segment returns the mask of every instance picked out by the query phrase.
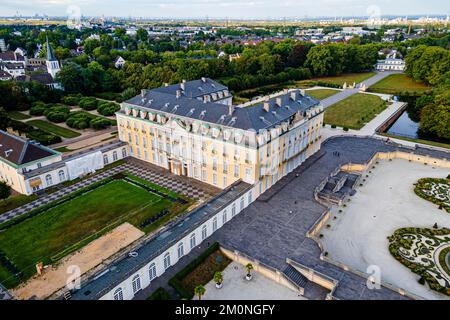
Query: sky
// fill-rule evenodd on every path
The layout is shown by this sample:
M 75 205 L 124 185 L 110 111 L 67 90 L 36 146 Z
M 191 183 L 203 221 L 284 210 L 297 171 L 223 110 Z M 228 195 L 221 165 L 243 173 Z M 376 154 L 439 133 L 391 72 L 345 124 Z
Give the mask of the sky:
M 50 16 L 67 16 L 69 12 L 80 12 L 85 16 L 105 16 L 169 18 L 254 18 L 312 17 L 323 16 L 334 17 L 390 15 L 445 14 L 450 14 L 450 1 L 445 0 L 313 0 L 166 0 L 20 0 L 0 0 L 0 16 L 12 16 L 18 13 L 22 15 L 46 14 Z

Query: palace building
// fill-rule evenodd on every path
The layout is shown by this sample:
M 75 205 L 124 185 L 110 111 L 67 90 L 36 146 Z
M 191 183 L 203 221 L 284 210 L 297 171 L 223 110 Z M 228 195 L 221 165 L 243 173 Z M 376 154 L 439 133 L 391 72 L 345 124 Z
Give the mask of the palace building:
M 323 108 L 318 100 L 306 95 L 303 90 L 294 89 L 285 91 L 237 106 L 232 105 L 232 96 L 228 88 L 208 78 L 158 88 L 151 90 L 142 90 L 141 94 L 121 104 L 121 109 L 117 114 L 119 139 L 129 144 L 131 156 L 165 168 L 176 174 L 193 178 L 223 189 L 241 179 L 248 184 L 259 184 L 259 193 L 261 194 L 319 150 L 321 143 L 320 131 L 323 123 Z

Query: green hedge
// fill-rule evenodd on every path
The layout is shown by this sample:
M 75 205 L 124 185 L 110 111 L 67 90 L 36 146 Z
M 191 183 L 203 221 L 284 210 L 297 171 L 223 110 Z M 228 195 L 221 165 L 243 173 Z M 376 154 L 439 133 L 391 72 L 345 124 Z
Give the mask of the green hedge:
M 192 261 L 184 268 L 173 277 L 169 280 L 169 284 L 178 292 L 183 299 L 192 299 L 195 293 L 187 291 L 180 281 L 193 271 L 209 257 L 209 256 L 220 248 L 218 241 L 211 245 L 211 246 Z
M 172 298 L 171 296 L 164 288 L 160 287 L 154 291 L 147 299 L 148 300 L 171 300 Z
M 450 180 L 446 179 L 424 178 L 419 180 L 415 187 L 414 192 L 415 190 L 416 195 L 441 207 L 450 213 L 450 206 L 445 203 L 445 201 L 436 198 L 423 192 L 423 190 L 428 190 L 430 189 L 429 185 L 430 183 L 441 184 L 445 184 L 450 185 Z

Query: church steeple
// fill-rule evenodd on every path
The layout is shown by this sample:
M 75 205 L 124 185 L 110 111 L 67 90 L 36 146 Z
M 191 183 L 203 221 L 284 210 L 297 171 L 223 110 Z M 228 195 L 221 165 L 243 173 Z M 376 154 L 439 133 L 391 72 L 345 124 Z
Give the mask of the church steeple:
M 47 36 L 46 43 L 47 58 L 46 61 L 47 71 L 52 77 L 54 79 L 56 75 L 60 70 L 60 66 L 59 63 L 54 54 L 51 46 L 49 42 Z
M 57 61 L 56 57 L 55 57 L 51 46 L 48 40 L 48 36 L 46 39 L 46 43 L 47 59 L 49 61 Z

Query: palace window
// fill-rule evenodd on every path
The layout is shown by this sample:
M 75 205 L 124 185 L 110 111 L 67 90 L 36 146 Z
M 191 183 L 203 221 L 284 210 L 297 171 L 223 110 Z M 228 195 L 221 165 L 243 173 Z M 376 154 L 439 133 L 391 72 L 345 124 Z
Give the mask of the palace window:
M 149 277 L 150 281 L 151 281 L 156 278 L 156 267 L 155 263 L 152 263 L 149 267 Z
M 171 266 L 170 253 L 166 253 L 164 257 L 164 269 L 166 270 Z
M 103 157 L 103 161 L 106 166 L 108 163 L 108 157 L 106 153 Z
M 139 275 L 135 275 L 132 280 L 132 285 L 133 293 L 136 294 L 140 289 L 141 291 L 141 284 L 140 277 Z
M 52 179 L 51 175 L 48 175 L 45 177 L 47 186 L 51 186 L 53 183 L 52 184 Z
M 113 154 L 113 161 L 117 161 L 118 160 L 118 156 L 116 151 L 114 151 Z
M 178 259 L 179 259 L 184 256 L 184 247 L 183 242 L 180 242 L 178 246 Z
M 191 251 L 196 245 L 196 237 L 195 233 L 193 233 L 190 238 L 190 243 Z
M 233 218 L 236 214 L 236 207 L 235 203 L 233 203 L 232 208 L 232 216 Z
M 60 170 L 59 173 L 58 172 L 60 182 L 66 181 L 65 180 L 65 174 L 63 170 Z
M 214 233 L 217 229 L 217 217 L 214 217 L 213 222 L 213 231 Z
M 118 301 L 119 300 L 123 300 L 123 292 L 122 288 L 119 288 L 114 291 L 114 300 Z
M 124 159 L 127 155 L 127 153 L 126 148 L 123 148 L 122 151 L 122 156 Z
M 207 237 L 207 226 L 205 225 L 203 225 L 202 230 L 202 240 L 205 240 Z
M 222 218 L 222 222 L 224 225 L 227 221 L 227 217 L 228 219 L 227 215 L 227 211 L 226 210 L 223 212 Z

